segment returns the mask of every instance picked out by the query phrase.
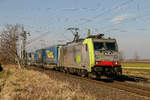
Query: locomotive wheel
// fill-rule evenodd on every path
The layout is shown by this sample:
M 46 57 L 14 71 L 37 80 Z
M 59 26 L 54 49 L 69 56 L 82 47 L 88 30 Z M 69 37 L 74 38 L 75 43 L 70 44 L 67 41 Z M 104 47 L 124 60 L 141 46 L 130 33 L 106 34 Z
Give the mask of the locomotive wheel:
M 63 68 L 63 72 L 65 73 L 69 73 L 69 72 L 68 68 Z
M 70 74 L 69 68 L 66 68 L 67 75 L 68 74 Z
M 96 75 L 91 74 L 93 73 L 88 73 L 88 77 L 91 79 L 95 79 L 96 77 Z
M 83 77 L 87 77 L 88 75 L 87 71 L 82 69 L 79 71 L 79 76 Z
M 97 74 L 96 75 L 96 79 L 99 80 L 101 79 L 101 75 Z
M 90 78 L 100 80 L 101 79 L 101 75 L 95 72 L 91 72 L 93 73 L 89 73 L 88 76 Z

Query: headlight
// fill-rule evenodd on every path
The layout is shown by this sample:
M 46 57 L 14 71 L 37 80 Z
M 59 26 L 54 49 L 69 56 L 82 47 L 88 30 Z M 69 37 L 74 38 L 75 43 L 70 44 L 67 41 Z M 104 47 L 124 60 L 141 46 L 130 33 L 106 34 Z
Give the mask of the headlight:
M 96 61 L 95 65 L 96 63 L 96 65 L 101 63 L 99 62 L 101 61 Z
M 119 61 L 113 61 L 113 64 L 118 65 L 119 63 Z

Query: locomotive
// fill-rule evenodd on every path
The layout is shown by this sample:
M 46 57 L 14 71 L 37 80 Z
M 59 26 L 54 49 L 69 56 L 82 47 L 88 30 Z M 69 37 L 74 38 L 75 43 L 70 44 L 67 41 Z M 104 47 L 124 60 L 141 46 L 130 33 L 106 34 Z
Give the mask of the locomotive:
M 122 74 L 122 70 L 119 58 L 119 52 L 117 43 L 116 39 L 108 38 L 104 38 L 104 34 L 98 34 L 96 35 L 91 35 L 84 39 L 78 39 L 71 42 L 67 43 L 64 45 L 59 45 L 53 46 L 46 48 L 37 50 L 34 52 L 29 53 L 29 56 L 28 56 L 30 64 L 42 65 L 47 67 L 51 67 L 54 69 L 68 73 L 77 74 L 81 76 L 95 75 L 98 78 L 102 76 L 106 76 L 109 77 L 114 76 L 118 76 Z

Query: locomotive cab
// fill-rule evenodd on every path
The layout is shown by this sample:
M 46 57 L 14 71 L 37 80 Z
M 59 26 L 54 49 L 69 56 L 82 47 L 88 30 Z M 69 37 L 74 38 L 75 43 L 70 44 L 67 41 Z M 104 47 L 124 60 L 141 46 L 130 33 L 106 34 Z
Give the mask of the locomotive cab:
M 119 56 L 119 52 L 117 43 L 116 39 L 108 38 L 103 38 L 104 34 L 96 34 L 98 35 L 93 35 L 89 36 L 84 40 L 83 44 L 86 44 L 88 46 L 89 58 L 89 68 L 88 72 L 89 72 L 95 75 L 96 73 L 96 76 L 106 76 L 111 77 L 116 76 L 114 77 L 121 75 L 122 73 L 121 65 L 120 63 Z
M 116 75 L 120 75 L 122 73 L 121 68 L 120 62 L 119 59 L 118 47 L 117 43 L 115 39 L 111 39 L 109 38 L 107 39 L 93 39 L 94 56 L 95 60 L 94 62 L 94 66 L 92 70 L 95 72 L 97 72 L 97 74 L 108 76 Z

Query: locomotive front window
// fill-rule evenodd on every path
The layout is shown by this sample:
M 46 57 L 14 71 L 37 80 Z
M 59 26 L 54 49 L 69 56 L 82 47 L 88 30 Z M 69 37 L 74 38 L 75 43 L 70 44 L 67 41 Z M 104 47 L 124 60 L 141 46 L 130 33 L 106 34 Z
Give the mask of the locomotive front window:
M 104 46 L 104 42 L 94 42 L 94 50 L 105 50 Z
M 109 42 L 111 43 L 106 43 L 107 50 L 110 50 L 115 51 L 116 50 L 116 46 L 114 42 Z

